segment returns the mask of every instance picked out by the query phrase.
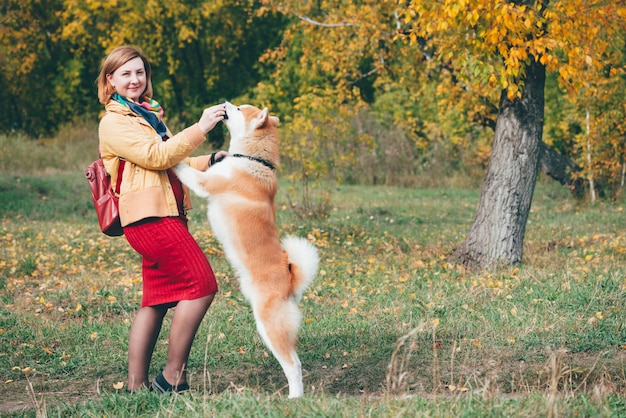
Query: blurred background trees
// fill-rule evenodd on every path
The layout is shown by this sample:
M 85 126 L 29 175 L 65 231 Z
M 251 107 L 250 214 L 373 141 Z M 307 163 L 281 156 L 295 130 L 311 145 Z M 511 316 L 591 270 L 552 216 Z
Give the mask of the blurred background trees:
M 0 6 L 0 131 L 24 133 L 34 139 L 55 136 L 61 127 L 78 120 L 97 120 L 103 106 L 97 102 L 95 82 L 103 56 L 117 45 L 129 43 L 141 47 L 152 60 L 156 99 L 166 108 L 167 123 L 174 129 L 195 121 L 202 108 L 223 99 L 269 107 L 282 120 L 283 171 L 310 184 L 342 182 L 407 186 L 449 185 L 478 186 L 482 180 L 490 158 L 501 93 L 504 89 L 513 101 L 524 86 L 519 72 L 530 59 L 541 59 L 547 70 L 543 143 L 558 156 L 565 158 L 569 185 L 583 185 L 583 198 L 617 198 L 624 189 L 626 126 L 624 58 L 626 9 L 624 1 L 577 0 L 573 1 L 481 1 L 447 0 L 435 2 L 377 0 L 347 1 L 237 0 L 193 1 L 5 0 Z M 319 196 L 308 195 L 310 210 L 324 210 L 331 188 L 315 188 Z M 551 33 L 550 42 L 530 44 L 523 34 L 541 30 Z M 218 130 L 209 138 L 215 147 L 223 146 L 224 134 Z M 544 6 L 548 14 L 547 21 L 532 17 Z

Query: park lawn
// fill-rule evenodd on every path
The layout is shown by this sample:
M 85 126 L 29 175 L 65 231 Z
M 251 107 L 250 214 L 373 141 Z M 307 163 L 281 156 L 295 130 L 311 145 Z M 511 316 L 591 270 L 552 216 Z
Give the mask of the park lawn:
M 205 205 L 198 199 L 189 226 L 211 260 L 221 289 L 198 334 L 189 364 L 192 393 L 183 396 L 161 397 L 151 393 L 124 394 L 128 329 L 141 298 L 140 260 L 123 238 L 108 238 L 99 232 L 83 173 L 60 173 L 30 176 L 0 174 L 0 415 L 171 416 L 566 416 L 618 416 L 626 414 L 626 239 L 623 203 L 578 204 L 559 186 L 542 179 L 537 187 L 527 227 L 523 265 L 472 273 L 449 261 L 448 255 L 463 239 L 474 217 L 480 190 L 454 189 L 410 189 L 340 185 L 334 190 L 329 218 L 300 218 L 288 207 L 285 186 L 279 194 L 277 216 L 281 233 L 308 237 L 321 252 L 320 274 L 301 300 L 303 319 L 299 349 L 305 376 L 305 398 L 287 401 L 286 381 L 280 368 L 257 335 L 249 307 L 238 290 L 238 284 L 206 222 Z M 153 359 L 153 376 L 165 362 L 167 322 Z

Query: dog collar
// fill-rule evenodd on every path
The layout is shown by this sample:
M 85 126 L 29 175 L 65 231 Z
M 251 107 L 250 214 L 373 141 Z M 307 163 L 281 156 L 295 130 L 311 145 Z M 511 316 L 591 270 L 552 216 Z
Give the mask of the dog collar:
M 275 170 L 275 168 L 273 164 L 268 161 L 264 159 L 252 156 L 241 154 L 233 154 L 232 157 L 246 158 L 250 160 L 258 162 L 271 169 L 271 170 Z

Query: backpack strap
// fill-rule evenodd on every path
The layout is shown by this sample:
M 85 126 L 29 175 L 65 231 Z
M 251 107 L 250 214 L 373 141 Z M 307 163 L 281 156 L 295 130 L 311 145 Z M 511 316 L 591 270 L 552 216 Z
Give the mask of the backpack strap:
M 122 175 L 125 164 L 125 160 L 121 157 L 118 158 L 120 158 L 120 162 L 118 168 L 118 175 L 116 181 L 116 186 L 114 190 L 115 194 L 119 195 L 122 179 Z M 98 154 L 99 158 L 101 158 L 100 149 L 98 146 Z
M 122 175 L 125 164 L 125 159 L 120 158 L 120 161 L 118 169 L 118 175 L 116 181 L 115 193 L 119 196 L 122 179 Z

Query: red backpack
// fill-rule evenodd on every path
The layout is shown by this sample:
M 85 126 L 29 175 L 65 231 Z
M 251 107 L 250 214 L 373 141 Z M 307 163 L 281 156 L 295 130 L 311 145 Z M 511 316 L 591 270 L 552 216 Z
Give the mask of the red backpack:
M 88 180 L 91 189 L 92 199 L 96 210 L 101 231 L 108 236 L 120 236 L 124 234 L 123 229 L 120 225 L 118 196 L 122 179 L 122 174 L 125 161 L 121 158 L 118 173 L 115 191 L 112 190 L 110 175 L 105 170 L 102 159 L 100 158 L 95 161 L 86 169 L 85 176 Z

